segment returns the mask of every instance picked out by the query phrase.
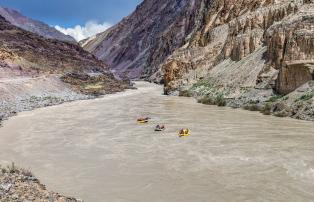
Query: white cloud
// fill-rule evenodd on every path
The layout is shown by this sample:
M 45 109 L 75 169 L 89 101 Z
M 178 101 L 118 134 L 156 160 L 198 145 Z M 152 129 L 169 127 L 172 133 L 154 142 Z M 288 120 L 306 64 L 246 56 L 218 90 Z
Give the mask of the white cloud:
M 75 27 L 71 28 L 64 28 L 58 25 L 55 26 L 56 29 L 61 32 L 67 35 L 69 35 L 76 39 L 78 41 L 79 41 L 97 34 L 102 32 L 106 30 L 112 26 L 111 24 L 107 23 L 100 24 L 94 21 L 90 21 L 86 23 L 85 26 L 76 25 Z

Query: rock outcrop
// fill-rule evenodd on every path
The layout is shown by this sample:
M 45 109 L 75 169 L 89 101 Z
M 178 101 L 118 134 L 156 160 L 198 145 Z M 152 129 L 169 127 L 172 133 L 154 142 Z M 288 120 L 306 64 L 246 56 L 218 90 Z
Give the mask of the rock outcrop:
M 49 39 L 56 39 L 62 41 L 76 43 L 76 40 L 72 37 L 68 35 L 66 35 L 60 32 L 54 28 L 42 22 L 35 20 L 32 19 L 22 15 L 22 14 L 15 10 L 9 8 L 5 8 L 0 6 L 0 16 L 4 17 L 4 18 L 12 24 L 18 27 L 27 31 L 32 32 L 39 35 Z
M 285 105 L 285 112 L 276 112 L 279 108 L 273 107 L 273 113 L 309 120 L 314 119 L 311 84 L 306 92 L 294 93 L 302 86 L 313 80 L 313 59 L 314 55 L 313 36 L 313 24 L 314 4 L 310 1 L 256 1 L 252 0 L 242 1 L 218 1 L 212 1 L 209 10 L 205 12 L 204 23 L 182 47 L 178 49 L 162 63 L 160 75 L 164 75 L 165 94 L 183 94 L 200 98 L 205 97 L 214 100 L 218 97 L 224 97 L 228 106 L 241 107 L 257 103 L 261 106 L 265 105 L 270 106 L 269 100 L 277 94 L 288 95 L 280 99 L 276 100 L 276 104 L 285 102 L 290 96 L 295 98 L 295 102 L 290 102 Z M 306 102 L 296 101 L 303 97 L 307 97 Z M 300 107 L 300 103 L 305 107 Z
M 280 22 L 274 25 L 267 30 L 266 39 L 266 44 L 268 48 L 267 57 L 270 65 L 280 71 L 276 83 L 276 89 L 279 93 L 288 94 L 309 81 L 314 80 L 314 26 L 313 28 L 314 20 L 314 9 L 312 4 L 306 4 L 300 8 L 300 11 L 294 15 L 292 15 Z
M 5 168 L 0 166 L 0 201 L 22 201 L 28 201 L 45 202 L 49 201 L 60 202 L 83 202 L 82 200 L 76 199 L 72 197 L 66 197 L 52 191 L 48 191 L 44 185 L 40 183 L 40 181 L 35 177 L 33 175 L 30 171 L 23 169 L 17 168 L 13 165 Z
M 185 83 L 190 85 L 202 78 L 210 75 L 210 70 L 216 65 L 227 60 L 239 62 L 259 50 L 264 46 L 264 36 L 266 32 L 274 23 L 279 22 L 286 17 L 297 12 L 299 4 L 292 3 L 289 1 L 256 1 L 252 0 L 242 1 L 230 1 L 226 2 L 217 0 L 213 2 L 206 16 L 206 20 L 202 27 L 196 32 L 194 36 L 183 49 L 188 51 L 177 51 L 171 56 L 166 61 L 162 68 L 165 74 L 165 92 L 177 90 Z M 178 60 L 182 61 L 181 57 L 186 61 L 192 62 L 194 67 L 197 66 L 197 69 L 190 68 L 190 73 L 184 75 L 192 74 L 196 75 L 196 80 L 189 77 L 177 77 L 171 78 L 168 73 L 172 71 L 168 64 Z M 199 54 L 185 54 L 190 50 L 194 50 L 193 52 Z M 198 69 L 207 69 L 204 71 L 198 74 Z M 208 55 L 207 52 L 214 52 L 215 54 Z M 247 74 L 247 72 L 242 72 L 242 74 Z M 181 70 L 185 71 L 186 67 Z

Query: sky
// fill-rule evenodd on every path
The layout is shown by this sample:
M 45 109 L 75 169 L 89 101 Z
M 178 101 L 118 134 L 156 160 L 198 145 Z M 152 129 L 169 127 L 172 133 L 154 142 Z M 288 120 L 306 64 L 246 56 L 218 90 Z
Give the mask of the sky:
M 0 6 L 12 8 L 19 11 L 24 15 L 43 22 L 58 29 L 60 31 L 73 36 L 78 40 L 82 39 L 103 31 L 118 22 L 124 17 L 130 14 L 142 0 L 0 0 Z

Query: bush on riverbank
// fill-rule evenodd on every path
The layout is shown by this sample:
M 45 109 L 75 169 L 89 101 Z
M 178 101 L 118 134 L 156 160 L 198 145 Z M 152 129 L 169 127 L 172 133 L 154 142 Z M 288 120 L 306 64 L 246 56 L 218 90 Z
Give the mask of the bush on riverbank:
M 193 97 L 193 93 L 191 91 L 187 90 L 182 90 L 184 91 L 180 91 L 179 94 L 180 97 Z
M 262 107 L 261 112 L 262 114 L 267 115 L 271 115 L 271 113 L 272 105 L 268 103 L 267 103 Z
M 219 96 L 213 97 L 208 95 L 203 97 L 199 99 L 198 98 L 198 103 L 200 103 L 208 105 L 216 105 L 222 107 L 222 106 L 226 106 L 227 104 L 227 103 L 223 95 L 221 94 L 217 95 Z

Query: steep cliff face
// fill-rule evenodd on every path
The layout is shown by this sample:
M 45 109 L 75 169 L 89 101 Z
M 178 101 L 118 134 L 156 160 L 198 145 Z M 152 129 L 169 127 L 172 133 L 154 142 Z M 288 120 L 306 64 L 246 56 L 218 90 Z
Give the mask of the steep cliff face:
M 99 58 L 107 63 L 118 75 L 123 76 L 125 75 L 132 78 L 148 77 L 157 71 L 159 66 L 164 60 L 170 54 L 185 43 L 185 39 L 190 37 L 190 35 L 198 26 L 202 24 L 203 16 L 201 12 L 209 5 L 210 0 L 182 0 L 178 1 L 160 0 L 146 0 L 140 5 L 139 5 L 134 13 L 124 19 L 118 24 L 109 30 L 94 37 L 84 42 L 84 48 L 93 53 Z
M 75 39 L 72 37 L 64 34 L 44 23 L 36 20 L 31 19 L 23 15 L 17 11 L 12 9 L 1 7 L 0 8 L 0 15 L 6 19 L 7 21 L 16 26 L 27 31 L 35 33 L 46 38 L 52 39 L 56 39 L 62 41 L 71 42 L 76 43 Z
M 276 89 L 279 93 L 288 94 L 309 81 L 314 80 L 314 26 L 313 28 L 314 20 L 314 9 L 311 3 L 300 8 L 300 12 L 290 16 L 279 23 L 275 24 L 271 28 L 267 30 L 266 40 L 266 44 L 268 48 L 267 57 L 270 65 L 279 71 L 278 79 L 276 81 Z
M 162 67 L 165 77 L 165 87 L 166 93 L 176 90 L 182 86 L 191 85 L 200 79 L 206 76 L 210 76 L 211 69 L 220 63 L 226 61 L 240 62 L 251 54 L 259 53 L 264 44 L 264 36 L 266 32 L 274 23 L 279 22 L 286 17 L 297 12 L 298 8 L 298 4 L 292 3 L 289 1 L 256 1 L 252 0 L 242 1 L 230 1 L 226 2 L 217 0 L 213 2 L 206 16 L 204 24 L 196 33 L 186 46 L 177 51 L 171 56 L 167 60 Z M 190 68 L 182 68 L 182 72 L 174 74 L 172 68 L 171 64 L 176 63 L 176 61 L 180 62 L 184 61 L 186 66 L 190 66 Z M 255 71 L 260 71 L 264 68 L 261 68 Z M 242 72 L 243 75 L 248 72 Z M 257 80 L 256 74 L 253 74 Z M 249 77 L 253 75 L 245 75 Z
M 314 120 L 314 104 L 312 84 L 314 68 L 313 23 L 314 6 L 313 1 L 290 1 L 286 0 L 276 1 L 257 1 L 253 0 L 241 1 L 221 1 L 217 0 L 211 2 L 209 9 L 205 12 L 204 23 L 194 32 L 192 37 L 186 41 L 185 45 L 175 51 L 159 66 L 164 79 L 166 94 L 179 94 L 193 96 L 215 103 L 216 98 L 224 97 L 227 105 L 235 107 L 250 106 L 254 103 L 259 103 L 256 108 L 261 109 L 266 106 L 280 116 L 290 116 L 303 119 Z

